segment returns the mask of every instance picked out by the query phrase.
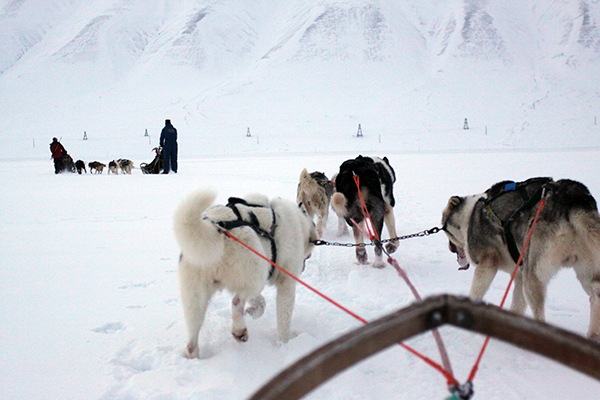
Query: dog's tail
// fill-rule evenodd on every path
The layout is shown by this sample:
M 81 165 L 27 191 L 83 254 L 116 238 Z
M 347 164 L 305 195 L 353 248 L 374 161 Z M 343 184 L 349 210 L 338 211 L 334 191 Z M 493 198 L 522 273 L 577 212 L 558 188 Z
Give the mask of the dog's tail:
M 180 204 L 175 213 L 173 225 L 176 239 L 181 248 L 182 254 L 185 258 L 193 264 L 198 266 L 213 264 L 220 260 L 224 252 L 224 236 L 217 229 L 212 222 L 204 218 L 203 212 L 212 205 L 216 197 L 216 192 L 209 190 L 201 190 L 190 195 Z
M 337 214 L 343 216 L 347 215 L 347 200 L 345 196 L 341 192 L 337 192 L 333 194 L 331 203 L 332 207 Z

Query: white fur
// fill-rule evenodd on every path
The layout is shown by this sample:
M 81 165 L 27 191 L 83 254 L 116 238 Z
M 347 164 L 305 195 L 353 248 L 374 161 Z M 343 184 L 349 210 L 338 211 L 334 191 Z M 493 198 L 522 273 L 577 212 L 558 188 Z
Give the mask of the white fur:
M 291 319 L 295 298 L 295 281 L 277 269 L 268 281 L 271 264 L 221 233 L 214 222 L 236 220 L 234 212 L 228 207 L 218 205 L 210 207 L 216 196 L 213 191 L 205 190 L 191 195 L 182 202 L 175 213 L 174 226 L 175 236 L 181 248 L 179 275 L 182 305 L 189 336 L 185 354 L 190 359 L 198 356 L 198 337 L 210 299 L 215 292 L 225 288 L 234 294 L 232 305 L 232 335 L 239 341 L 247 341 L 248 335 L 244 320 L 245 311 L 256 318 L 262 314 L 265 302 L 260 293 L 267 282 L 277 287 L 277 321 L 279 337 L 284 342 L 289 340 Z M 252 212 L 258 219 L 261 226 L 271 226 L 273 209 L 276 216 L 277 226 L 274 236 L 277 249 L 277 264 L 297 277 L 302 272 L 305 260 L 310 254 L 314 245 L 310 242 L 318 238 L 314 225 L 305 212 L 292 202 L 280 199 L 269 200 L 263 195 L 251 195 L 246 198 L 248 203 L 264 205 L 269 208 L 253 208 Z M 271 258 L 271 241 L 261 238 L 250 226 L 231 229 L 233 235 L 268 258 Z M 248 310 L 243 310 L 247 301 L 251 303 Z M 243 214 L 247 210 L 240 206 Z

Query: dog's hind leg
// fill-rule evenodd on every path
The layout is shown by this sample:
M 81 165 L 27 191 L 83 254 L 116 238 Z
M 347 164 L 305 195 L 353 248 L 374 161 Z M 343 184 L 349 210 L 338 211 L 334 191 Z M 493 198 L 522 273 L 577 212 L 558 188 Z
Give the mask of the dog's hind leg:
M 254 298 L 249 300 L 250 306 L 246 309 L 245 313 L 249 315 L 254 319 L 259 319 L 263 314 L 265 309 L 266 303 L 265 299 L 262 295 L 258 295 L 258 296 Z
M 548 285 L 550 281 L 557 273 L 564 261 L 573 258 L 573 260 L 577 260 L 576 243 L 573 239 L 573 231 L 572 226 L 565 224 L 559 225 L 558 231 L 549 232 L 544 225 L 538 224 L 531 238 L 528 251 L 524 254 L 522 267 L 524 282 L 524 292 L 528 303 L 535 319 L 545 321 L 545 302 Z
M 382 259 L 383 251 L 383 247 L 380 242 L 376 242 L 375 250 L 375 260 L 372 266 L 379 269 L 384 268 L 386 265 L 385 261 Z M 381 240 L 384 222 L 384 215 L 377 214 L 373 212 L 371 214 L 371 219 L 378 236 Z
M 295 294 L 296 288 L 295 281 L 286 276 L 283 280 L 277 283 L 276 307 L 277 311 L 277 322 L 279 338 L 284 343 L 290 339 L 291 333 L 291 322 L 293 310 L 295 303 Z
M 355 243 L 358 245 L 355 250 L 358 263 L 361 264 L 368 264 L 368 258 L 365 246 L 363 242 L 363 236 L 361 230 L 357 226 L 353 225 L 352 227 Z M 360 225 L 364 229 L 364 222 L 361 222 Z
M 530 251 L 524 258 L 523 264 L 524 290 L 526 298 L 535 319 L 545 321 L 545 301 L 548 282 L 553 275 L 548 273 L 551 268 L 551 260 L 547 257 L 541 258 L 535 251 Z M 540 276 L 538 269 L 542 266 L 544 266 L 546 276 Z
M 396 238 L 397 236 L 395 225 L 395 218 L 393 208 L 390 204 L 386 204 L 385 209 L 384 215 L 384 219 L 385 225 L 391 238 Z M 389 253 L 393 253 L 398 249 L 399 245 L 399 241 L 393 241 L 386 244 L 386 251 Z
M 185 356 L 190 359 L 197 358 L 199 353 L 198 342 L 198 336 L 204 320 L 209 301 L 215 291 L 212 285 L 208 285 L 202 278 L 200 270 L 181 257 L 178 270 L 179 274 L 181 297 L 184 316 L 187 327 L 189 340 L 185 352 Z
M 511 311 L 522 315 L 526 310 L 527 305 L 524 294 L 523 279 L 523 274 L 520 268 L 515 275 L 514 283 L 514 287 L 512 301 L 510 309 Z
M 246 300 L 236 293 L 232 301 L 232 334 L 235 339 L 241 342 L 246 342 L 249 337 L 247 329 L 245 324 L 244 317 L 244 312 Z
M 600 280 L 595 280 L 591 282 L 592 289 L 592 293 L 590 296 L 590 322 L 587 337 L 592 340 L 600 342 Z
M 320 209 L 317 213 L 317 225 L 316 223 L 317 232 L 320 239 L 323 235 L 323 231 L 326 226 L 328 217 L 328 213 L 327 208 L 323 209 Z

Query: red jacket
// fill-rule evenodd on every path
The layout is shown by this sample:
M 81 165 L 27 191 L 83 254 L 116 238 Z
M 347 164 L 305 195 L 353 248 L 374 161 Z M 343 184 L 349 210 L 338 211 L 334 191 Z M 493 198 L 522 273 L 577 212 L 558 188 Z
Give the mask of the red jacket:
M 50 145 L 50 149 L 53 158 L 62 158 L 65 153 L 66 155 L 66 151 L 65 149 L 60 142 L 56 141 L 57 142 L 52 142 Z

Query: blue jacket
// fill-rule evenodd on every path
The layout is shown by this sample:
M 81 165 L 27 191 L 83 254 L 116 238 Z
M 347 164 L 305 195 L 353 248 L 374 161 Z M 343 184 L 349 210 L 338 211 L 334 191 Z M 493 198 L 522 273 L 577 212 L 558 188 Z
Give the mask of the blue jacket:
M 168 147 L 175 146 L 177 143 L 177 130 L 170 123 L 163 128 L 160 138 L 160 143 L 161 147 Z

